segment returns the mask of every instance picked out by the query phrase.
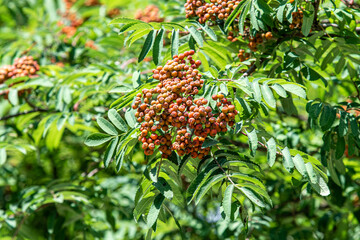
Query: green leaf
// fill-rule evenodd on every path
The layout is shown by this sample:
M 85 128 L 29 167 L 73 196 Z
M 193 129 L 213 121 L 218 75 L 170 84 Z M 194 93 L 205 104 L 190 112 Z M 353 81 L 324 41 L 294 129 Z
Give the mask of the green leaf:
M 319 116 L 321 112 L 323 104 L 321 103 L 316 103 L 312 104 L 309 108 L 309 116 L 314 119 L 317 119 Z
M 332 160 L 336 160 L 329 157 L 327 160 L 327 168 L 330 174 L 331 179 L 339 186 L 341 187 L 341 184 L 337 173 L 334 167 L 334 161 Z
M 195 205 L 197 205 L 205 194 L 209 191 L 209 189 L 222 180 L 226 178 L 226 177 L 220 169 L 219 169 L 213 173 L 217 173 L 216 174 L 208 178 L 204 184 L 202 185 L 195 198 Z
M 113 138 L 113 137 L 106 134 L 100 133 L 93 133 L 86 138 L 85 143 L 86 145 L 91 147 L 100 145 L 108 141 Z
M 155 36 L 155 30 L 151 30 L 147 36 L 143 47 L 140 53 L 138 60 L 138 62 L 141 62 L 146 56 L 152 47 L 154 42 Z
M 215 140 L 210 138 L 206 138 L 202 146 L 202 148 L 205 148 L 214 146 L 218 144 L 219 142 Z
M 318 183 L 316 184 L 312 184 L 311 182 L 311 186 L 322 196 L 328 196 L 330 193 L 330 191 L 326 183 L 322 177 L 318 176 Z
M 226 65 L 226 59 L 225 59 L 218 54 L 214 49 L 207 46 L 206 46 L 204 47 L 203 48 L 204 52 L 220 69 L 224 69 Z
M 110 21 L 109 25 L 116 24 L 121 24 L 136 23 L 145 23 L 142 21 L 130 18 L 123 17 L 119 17 L 119 18 L 114 19 L 111 21 Z
M 179 41 L 179 30 L 177 30 L 173 29 L 172 31 L 171 48 L 171 56 L 173 57 L 174 55 L 178 55 Z
M 323 77 L 317 72 L 311 68 L 305 65 L 301 70 L 302 75 L 303 73 L 304 78 L 310 81 L 315 81 L 321 79 L 323 79 Z
M 214 160 L 207 165 L 205 169 L 201 171 L 191 183 L 187 190 L 187 201 L 189 205 L 191 201 L 192 201 L 197 194 L 204 183 L 215 170 L 219 169 L 218 163 L 221 167 L 224 162 L 226 162 L 226 158 L 220 157 L 216 159 L 218 160 Z
M 254 158 L 256 151 L 256 150 L 258 146 L 258 140 L 256 132 L 256 131 L 255 127 L 250 133 L 245 130 L 247 134 L 248 138 L 249 141 L 248 141 L 250 149 L 250 153 Z
M 159 177 L 157 181 L 152 183 L 160 192 L 163 196 L 170 200 L 173 198 L 174 194 L 172 190 L 170 185 L 169 184 L 163 177 Z
M 274 84 L 270 87 L 274 89 L 277 94 L 281 97 L 286 98 L 287 96 L 287 94 L 285 90 L 281 85 L 277 84 Z
M 119 137 L 117 137 L 111 141 L 107 148 L 105 152 L 104 159 L 104 164 L 106 168 L 108 167 L 114 154 L 115 150 L 119 140 Z
M 262 95 L 267 104 L 272 108 L 276 108 L 276 101 L 273 94 L 271 90 L 267 84 L 263 84 L 261 87 L 261 89 Z
M 134 213 L 134 217 L 136 221 L 139 219 L 142 214 L 144 214 L 145 211 L 150 208 L 151 204 L 153 201 L 155 197 L 153 192 L 149 193 L 140 200 L 135 206 Z
M 133 109 L 128 109 L 125 114 L 125 118 L 128 124 L 131 128 L 134 128 L 137 122 L 136 121 L 135 115 L 134 114 Z
M 290 173 L 292 173 L 294 166 L 294 164 L 289 150 L 288 147 L 286 147 L 281 151 L 283 155 L 283 164 L 286 170 Z
M 116 157 L 115 164 L 116 162 L 116 171 L 119 172 L 121 170 L 125 156 L 125 154 L 127 147 L 121 149 L 119 154 Z M 118 144 L 121 145 L 124 143 L 122 142 L 120 143 Z
M 6 162 L 7 158 L 6 149 L 4 148 L 0 148 L 0 166 L 1 166 Z
M 163 41 L 164 31 L 165 33 L 164 29 L 160 29 L 162 30 L 159 30 L 157 35 L 155 39 L 153 50 L 153 60 L 156 65 L 158 65 L 161 57 L 161 53 L 163 45 Z
M 13 88 L 12 87 L 9 91 L 8 96 L 8 100 L 9 100 L 11 104 L 15 106 L 19 104 L 18 91 L 17 89 Z
M 57 126 L 57 130 L 60 131 L 63 127 L 66 122 L 66 121 L 68 117 L 67 115 L 62 115 L 58 120 L 56 126 Z
M 232 207 L 232 196 L 234 188 L 234 185 L 232 184 L 230 184 L 226 189 L 224 193 L 224 195 L 223 199 L 222 204 L 226 218 L 227 221 L 231 220 L 231 216 L 232 210 L 231 205 Z
M 280 23 L 282 23 L 284 19 L 284 13 L 287 1 L 283 1 L 279 7 L 278 7 L 276 16 Z
M 213 30 L 207 25 L 205 24 L 206 25 L 201 25 L 201 27 L 204 31 L 213 41 L 217 41 L 217 36 Z
M 355 136 L 359 136 L 359 128 L 358 123 L 355 117 L 353 116 L 351 116 L 350 119 L 350 126 L 352 134 Z M 356 137 L 358 138 L 360 137 Z
M 97 120 L 97 122 L 101 129 L 105 131 L 107 133 L 111 135 L 118 135 L 118 133 L 115 127 L 107 120 L 102 117 L 98 117 Z
M 209 70 L 212 76 L 216 79 L 218 78 L 219 72 L 217 68 L 214 66 L 212 64 Z
M 251 1 L 246 1 L 240 11 L 239 22 L 239 30 L 242 35 L 244 34 L 244 26 L 246 17 L 249 11 L 251 5 Z
M 303 159 L 300 154 L 296 154 L 298 155 L 295 155 L 293 159 L 293 164 L 294 162 L 295 167 L 304 178 L 308 176 L 307 175 L 305 164 Z
M 124 132 L 128 131 L 128 129 L 127 125 L 118 112 L 114 109 L 110 109 L 108 112 L 108 116 L 109 120 L 121 131 Z
M 239 14 L 243 5 L 245 1 L 240 1 L 240 2 L 236 7 L 231 13 L 226 20 L 225 24 L 224 25 L 224 30 L 227 31 L 227 30 L 232 23 Z
M 163 202 L 165 198 L 162 194 L 158 194 L 155 198 L 153 203 L 150 208 L 149 212 L 147 216 L 147 224 L 148 228 L 152 228 L 153 226 L 156 222 L 158 218 L 161 207 Z
M 343 55 L 341 55 L 341 57 L 335 66 L 335 73 L 338 74 L 344 69 L 346 62 L 346 61 Z
M 251 2 L 250 15 L 250 22 L 252 27 L 258 31 L 260 30 L 258 23 L 257 14 L 257 12 L 255 8 L 255 3 L 254 5 L 252 0 Z
M 324 107 L 320 117 L 320 121 L 319 122 L 322 130 L 325 131 L 331 128 L 332 125 L 336 117 L 336 111 L 331 107 L 327 105 L 325 106 Z
M 335 154 L 336 159 L 340 159 L 343 155 L 345 151 L 345 141 L 344 137 L 338 137 L 336 145 Z
M 259 84 L 257 80 L 254 80 L 251 84 L 252 88 L 254 92 L 253 96 L 256 101 L 260 103 L 262 95 L 261 94 L 260 88 Z
M 316 184 L 317 184 L 318 179 L 315 171 L 314 170 L 314 169 L 311 163 L 309 162 L 308 161 L 305 165 L 306 170 L 307 174 L 308 175 L 311 182 L 311 183 Z
M 130 41 L 129 46 L 130 47 L 133 43 L 149 33 L 152 30 L 150 29 L 139 29 L 141 30 L 137 30 L 132 33 L 127 42 Z
M 201 34 L 194 26 L 190 26 L 188 29 L 191 35 L 199 46 L 199 47 L 203 47 L 203 38 Z
M 258 206 L 262 208 L 266 207 L 266 203 L 252 190 L 248 188 L 244 187 L 241 187 L 240 189 L 245 196 L 250 200 Z
M 275 138 L 271 138 L 267 141 L 266 145 L 267 149 L 267 161 L 270 167 L 272 167 L 274 165 L 276 158 L 276 143 L 274 139 Z
M 282 84 L 282 87 L 287 91 L 300 97 L 305 99 L 306 98 L 306 94 L 305 90 L 301 87 L 295 84 Z
M 351 156 L 355 153 L 355 141 L 354 137 L 350 134 L 348 136 L 348 155 Z
M 238 100 L 242 107 L 243 111 L 245 117 L 249 117 L 250 116 L 252 112 L 251 108 L 245 99 L 237 97 L 236 96 L 236 100 Z
M 303 21 L 301 31 L 304 35 L 304 36 L 308 36 L 308 34 L 309 34 L 314 21 L 314 13 L 315 13 L 313 5 L 310 2 L 306 4 L 305 12 L 304 10 L 303 13 Z
M 128 32 L 136 31 L 141 30 L 147 29 L 148 30 L 152 30 L 153 28 L 147 23 L 130 23 L 128 27 L 126 24 L 123 28 L 122 27 L 119 33 Z
M 226 96 L 227 96 L 229 92 L 227 87 L 225 83 L 221 83 L 220 86 L 220 92 L 224 94 Z

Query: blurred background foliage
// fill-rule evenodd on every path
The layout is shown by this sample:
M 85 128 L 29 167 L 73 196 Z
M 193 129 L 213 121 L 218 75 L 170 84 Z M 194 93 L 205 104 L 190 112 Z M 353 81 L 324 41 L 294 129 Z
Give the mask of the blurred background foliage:
M 118 35 L 119 28 L 108 23 L 118 16 L 133 18 L 142 14 L 137 12 L 154 3 L 159 9 L 158 18 L 170 21 L 184 21 L 184 2 L 165 0 L 158 1 L 128 0 L 73 1 L 53 0 L 0 0 L 0 66 L 11 65 L 15 58 L 31 54 L 41 67 L 37 77 L 25 82 L 17 79 L 18 91 L 31 88 L 31 92 L 21 96 L 9 93 L 8 99 L 0 97 L 0 239 L 145 239 L 148 230 L 143 219 L 135 223 L 133 214 L 135 194 L 146 166 L 146 162 L 141 151 L 135 152 L 131 160 L 126 162 L 119 173 L 112 167 L 105 169 L 102 160 L 106 145 L 89 149 L 84 144 L 85 137 L 99 130 L 95 118 L 105 115 L 110 105 L 122 95 L 138 86 L 133 80 L 133 72 L 141 72 L 140 81 L 145 82 L 155 65 L 149 57 L 140 63 L 136 61 L 144 41 L 136 41 L 129 47 L 126 34 Z M 248 207 L 248 217 L 242 221 L 225 221 L 220 214 L 221 192 L 216 190 L 206 196 L 196 207 L 193 203 L 184 208 L 168 204 L 170 214 L 160 215 L 156 233 L 151 236 L 155 239 L 236 239 L 244 237 L 251 239 L 360 239 L 360 159 L 357 152 L 352 156 L 343 156 L 344 171 L 337 170 L 337 179 L 329 178 L 330 196 L 323 197 L 301 188 L 301 177 L 289 175 L 279 162 L 271 168 L 267 165 L 266 152 L 256 154 L 255 162 L 262 168 L 262 178 L 274 205 L 261 210 Z M 280 144 L 316 155 L 323 145 L 321 128 L 308 128 L 307 100 L 295 98 L 294 102 L 298 110 L 297 118 L 286 115 L 284 110 L 272 111 L 263 124 L 264 128 L 275 137 Z M 315 99 L 335 105 L 346 101 L 355 91 L 354 85 L 345 70 L 339 72 L 331 61 L 322 68 L 308 55 L 301 60 L 313 61 L 315 69 L 327 80 L 328 88 L 319 80 L 315 82 L 305 82 L 308 99 Z M 236 62 L 237 50 L 229 54 L 228 63 Z M 284 43 L 277 51 L 283 53 L 290 47 Z M 226 49 L 237 49 L 233 44 L 228 44 L 224 37 L 221 41 L 229 45 Z M 247 143 L 246 137 L 240 137 L 237 141 Z M 283 57 L 278 57 L 274 62 L 283 63 Z M 264 68 L 268 72 L 273 72 L 272 65 Z M 19 112 L 34 111 L 30 113 L 16 116 Z M 325 1 L 326 6 L 332 7 L 331 1 Z M 349 49 L 343 48 L 341 53 L 346 54 Z M 247 148 L 240 148 L 239 152 L 247 152 Z M 8 86 L 1 86 L 0 91 L 8 89 Z M 359 58 L 351 64 L 359 64 Z M 355 78 L 359 82 L 359 70 Z M 335 1 L 337 6 L 346 7 Z M 277 74 L 282 74 L 279 68 Z

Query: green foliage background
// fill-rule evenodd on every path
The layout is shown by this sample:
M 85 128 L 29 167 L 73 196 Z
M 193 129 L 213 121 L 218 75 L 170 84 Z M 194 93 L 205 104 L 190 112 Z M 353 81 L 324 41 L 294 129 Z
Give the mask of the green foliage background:
M 9 80 L 19 83 L 11 87 L 7 84 L 0 85 L 0 91 L 10 90 L 8 100 L 0 95 L 0 239 L 270 239 L 360 239 L 360 137 L 358 112 L 360 104 L 360 50 L 359 27 L 360 13 L 357 2 L 351 7 L 340 1 L 294 1 L 293 5 L 285 1 L 244 0 L 241 8 L 237 9 L 253 33 L 272 30 L 274 37 L 247 61 L 240 63 L 237 54 L 240 48 L 247 49 L 247 42 L 242 40 L 232 43 L 225 38 L 226 27 L 234 23 L 227 21 L 212 28 L 202 26 L 195 21 L 185 20 L 183 1 L 167 0 L 155 1 L 165 22 L 161 23 L 145 23 L 133 20 L 136 10 L 155 3 L 150 1 L 102 0 L 100 6 L 85 7 L 82 1 L 77 1 L 73 8 L 77 15 L 86 20 L 69 39 L 63 34 L 58 23 L 65 8 L 63 0 L 0 0 L 0 66 L 11 64 L 14 59 L 25 54 L 34 56 L 42 67 L 37 78 Z M 145 158 L 136 137 L 138 130 L 129 107 L 136 93 L 155 84 L 151 76 L 151 69 L 163 64 L 177 52 L 191 49 L 197 50 L 194 58 L 202 60 L 201 72 L 206 80 L 206 85 L 201 93 L 206 99 L 216 92 L 228 93 L 240 111 L 235 128 L 215 139 L 206 142 L 213 150 L 213 156 L 200 164 L 198 159 L 171 159 L 162 161 L 157 153 L 151 158 Z M 288 26 L 291 21 L 291 12 L 299 5 L 306 7 L 303 29 L 291 31 Z M 104 135 L 104 127 L 100 128 L 99 119 L 103 119 L 115 129 L 114 136 Z M 120 8 L 120 18 L 112 19 L 105 14 L 112 8 Z M 164 37 L 150 45 L 148 39 L 161 31 Z M 117 125 L 111 120 L 110 113 L 118 116 L 124 121 Z M 17 93 L 23 89 L 31 89 L 31 93 L 18 97 Z M 111 151 L 111 144 L 99 144 L 111 139 L 118 151 Z M 314 23 L 310 20 L 314 17 L 316 4 L 320 4 Z M 221 163 L 226 172 L 221 172 L 215 163 Z M 216 181 L 214 173 L 220 173 L 221 181 Z M 88 41 L 93 41 L 95 49 L 88 47 Z M 228 182 L 229 177 L 237 181 L 235 185 Z M 168 189 L 158 185 L 161 180 Z M 241 68 L 249 75 L 238 72 Z M 162 200 L 159 208 L 155 202 Z M 155 48 L 162 41 L 164 46 Z M 158 168 L 160 178 L 155 177 Z

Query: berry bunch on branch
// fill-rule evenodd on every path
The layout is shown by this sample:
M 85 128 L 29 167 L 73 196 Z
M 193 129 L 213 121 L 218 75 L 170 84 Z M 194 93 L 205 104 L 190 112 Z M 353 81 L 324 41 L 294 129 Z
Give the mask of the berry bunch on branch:
M 217 101 L 215 110 L 208 104 L 208 100 L 201 97 L 195 98 L 199 91 L 203 87 L 204 81 L 197 68 L 201 65 L 201 61 L 192 59 L 192 56 L 195 52 L 191 50 L 182 54 L 176 55 L 163 66 L 160 66 L 153 70 L 153 78 L 160 81 L 156 88 L 150 89 L 143 89 L 142 93 L 137 94 L 132 108 L 137 110 L 135 116 L 140 124 L 141 122 L 139 141 L 141 140 L 145 155 L 152 155 L 158 146 L 163 158 L 168 158 L 174 150 L 180 156 L 189 155 L 193 158 L 197 158 L 201 159 L 210 153 L 210 148 L 204 148 L 202 147 L 206 137 L 210 136 L 214 137 L 219 133 L 227 131 L 227 127 L 235 124 L 234 120 L 237 113 L 233 104 L 222 94 L 214 95 L 212 100 Z
M 135 14 L 135 19 L 137 19 L 146 22 L 163 22 L 165 18 L 161 18 L 160 15 L 160 11 L 158 7 L 154 5 L 149 5 L 143 10 L 138 10 Z
M 25 57 L 18 58 L 14 60 L 14 64 L 9 66 L 4 66 L 0 68 L 0 84 L 11 78 L 14 78 L 27 76 L 31 77 L 36 75 L 36 73 L 39 69 L 39 65 L 38 65 L 37 61 L 34 60 L 32 56 L 23 56 Z
M 226 20 L 241 1 L 242 0 L 210 0 L 210 3 L 203 0 L 188 0 L 185 4 L 185 8 L 186 18 L 198 17 L 198 22 L 202 24 L 210 20 L 213 25 L 217 19 L 222 20 Z
M 290 29 L 300 29 L 302 28 L 303 18 L 303 9 L 299 7 L 297 12 L 293 12 L 292 15 L 292 22 L 289 26 Z
M 58 22 L 58 26 L 62 27 L 61 32 L 61 33 L 65 34 L 67 38 L 69 38 L 75 35 L 77 31 L 78 28 L 87 20 L 77 16 L 76 12 L 75 12 L 71 9 L 74 5 L 76 2 L 76 0 L 63 0 L 65 4 L 65 12 L 59 14 L 62 18 L 62 20 Z M 82 6 L 89 7 L 101 6 L 101 4 L 99 0 L 87 0 Z M 112 18 L 119 15 L 121 11 L 117 8 L 113 8 L 108 11 L 107 14 L 108 17 Z
M 8 66 L 4 66 L 0 68 L 0 84 L 4 83 L 8 80 L 13 78 L 22 77 L 29 76 L 27 77 L 32 77 L 36 76 L 37 71 L 39 71 L 39 67 L 38 62 L 34 60 L 32 56 L 26 56 L 19 58 L 15 59 L 13 65 Z M 30 93 L 30 89 L 24 89 L 18 92 L 19 97 L 20 96 L 24 94 L 26 92 Z M 8 96 L 9 90 L 4 90 L 6 91 L 0 92 L 0 95 L 5 95 L 5 99 L 8 99 Z M 24 81 L 20 81 L 20 82 L 10 84 L 10 87 L 11 86 Z

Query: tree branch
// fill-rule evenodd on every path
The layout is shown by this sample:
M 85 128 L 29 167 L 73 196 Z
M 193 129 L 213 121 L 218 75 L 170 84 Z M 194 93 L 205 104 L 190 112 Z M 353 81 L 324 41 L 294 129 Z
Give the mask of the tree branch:
M 21 112 L 15 114 L 2 117 L 0 117 L 0 121 L 8 120 L 9 119 L 20 116 L 25 115 L 32 113 L 39 112 L 48 112 L 48 110 L 39 108 L 35 108 L 35 109 L 27 111 Z

